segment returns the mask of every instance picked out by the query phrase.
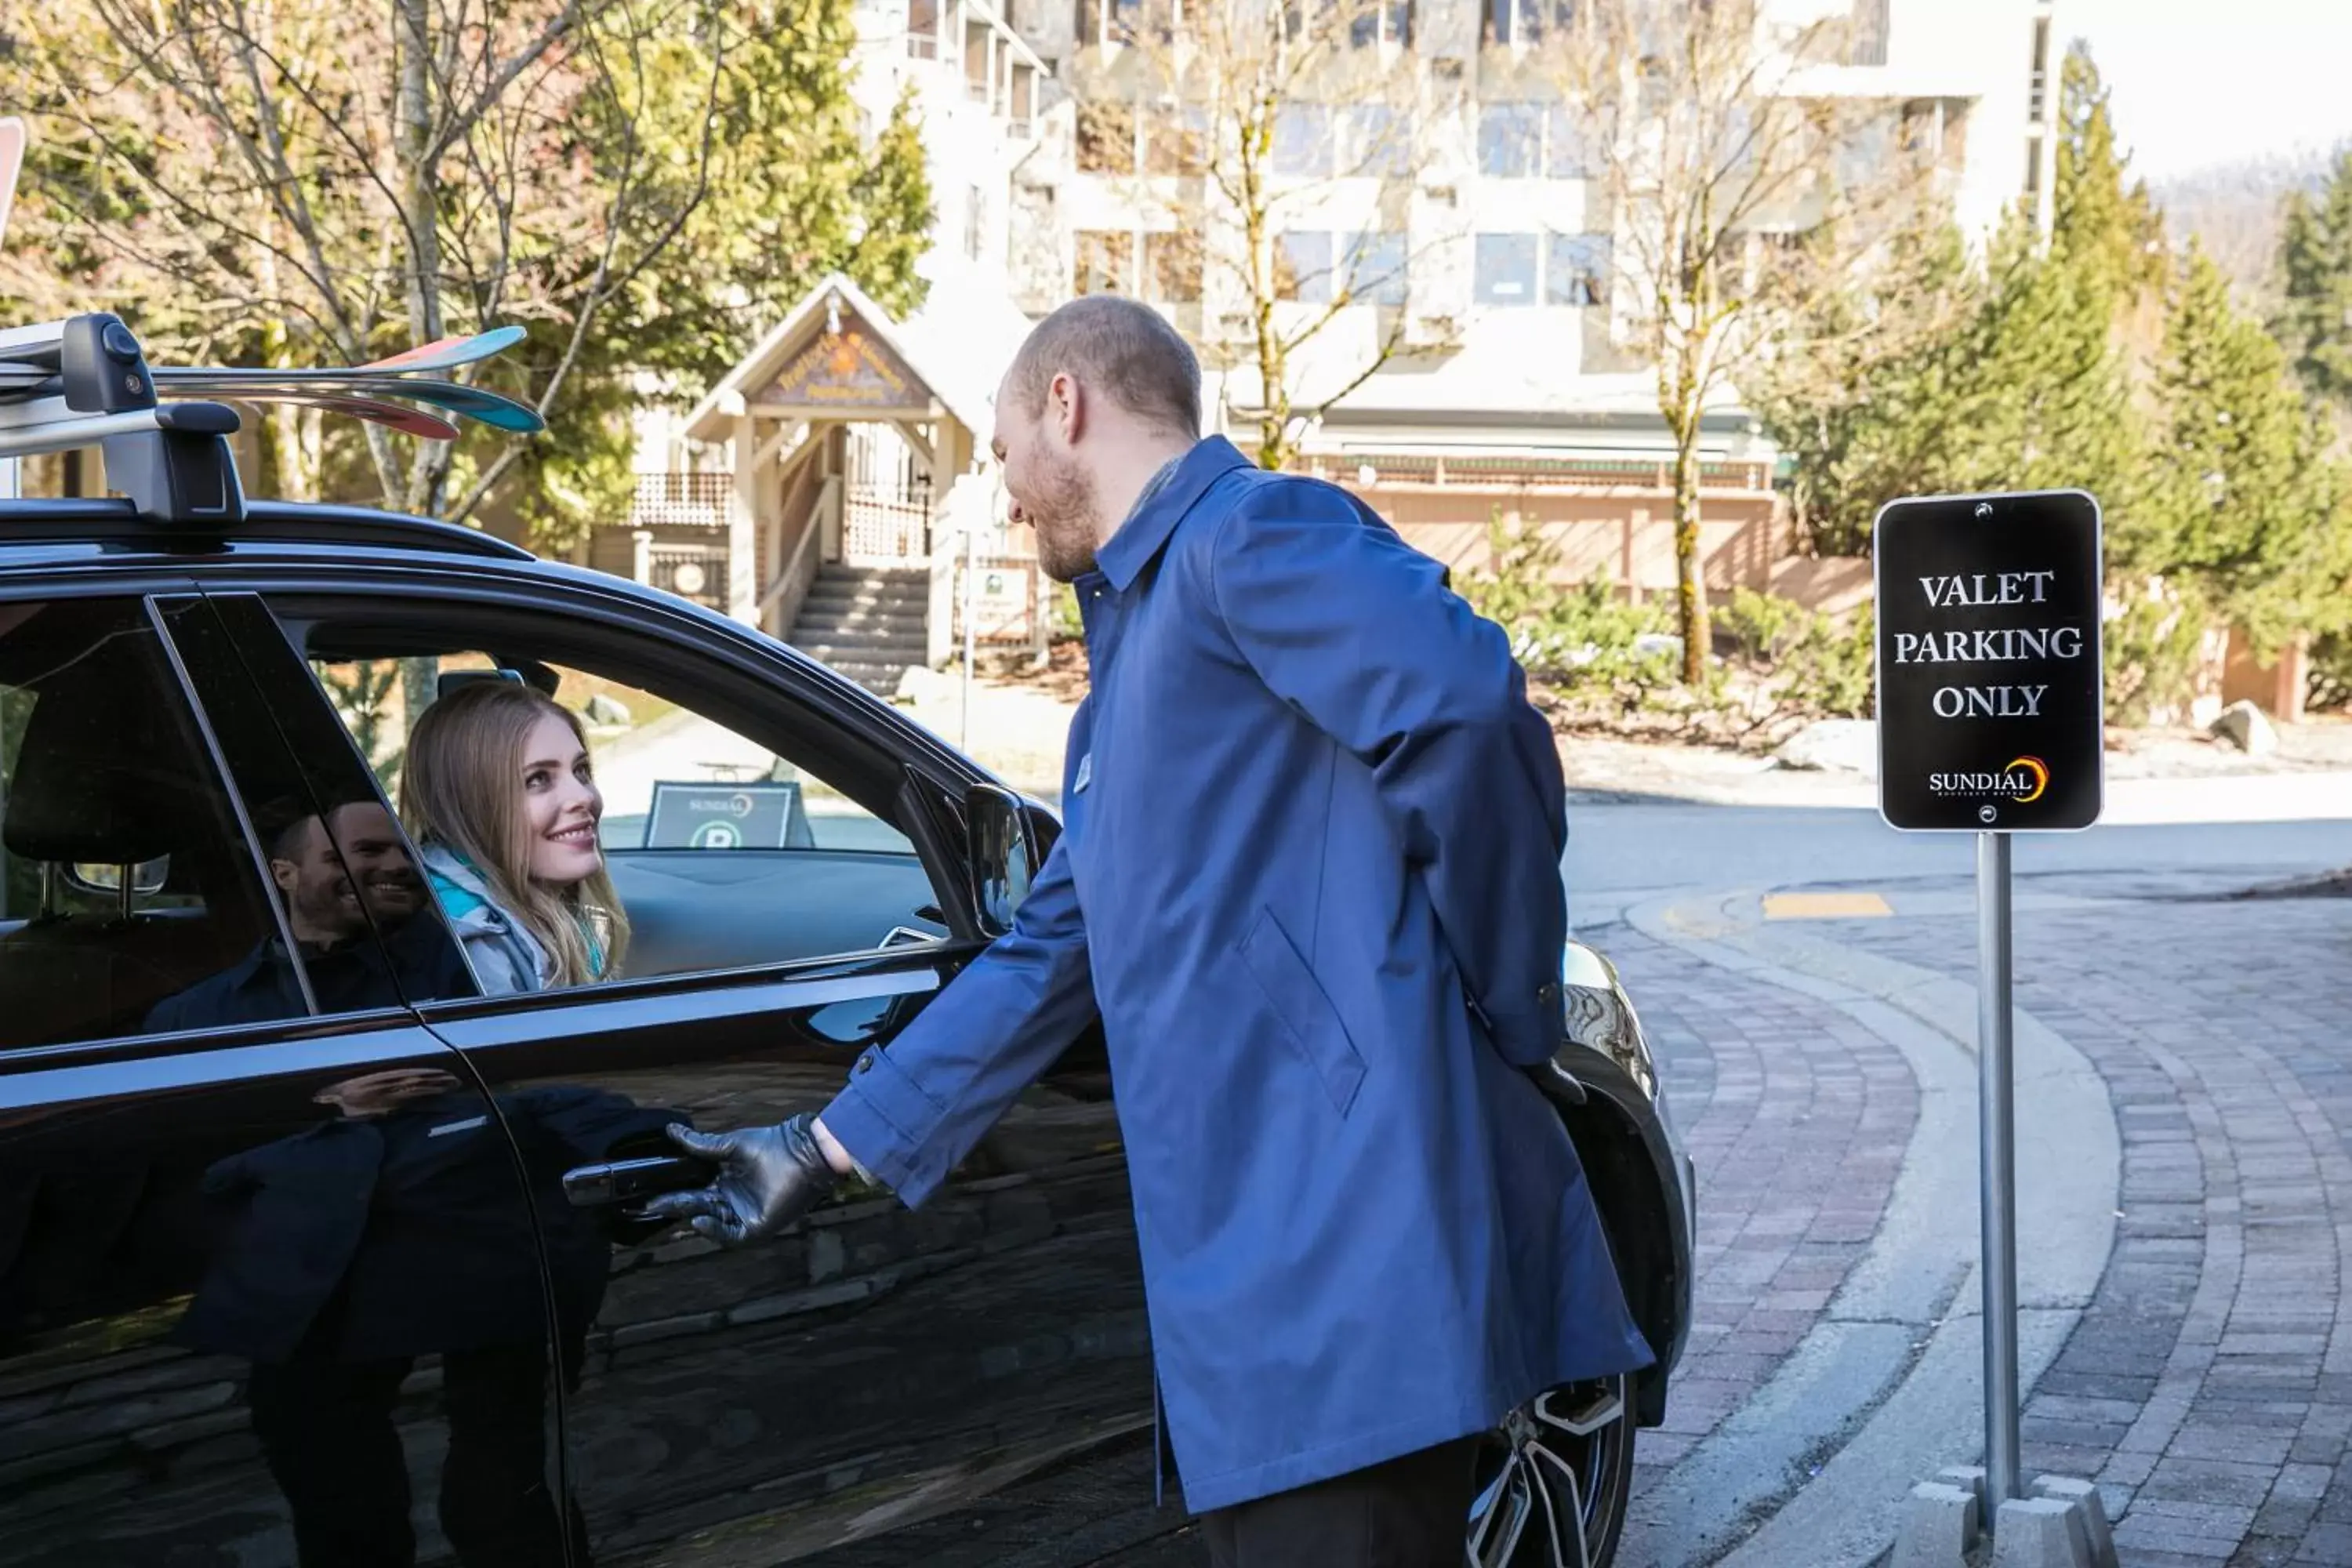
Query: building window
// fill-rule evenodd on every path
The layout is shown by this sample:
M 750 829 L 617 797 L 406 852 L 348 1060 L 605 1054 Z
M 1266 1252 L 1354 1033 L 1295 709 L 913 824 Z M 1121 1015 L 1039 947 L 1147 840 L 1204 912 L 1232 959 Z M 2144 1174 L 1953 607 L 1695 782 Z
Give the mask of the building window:
M 1293 230 L 1275 237 L 1275 299 L 1295 299 L 1310 306 L 1320 306 L 1331 298 L 1331 236 Z
M 1542 113 L 1539 104 L 1507 101 L 1485 104 L 1480 110 L 1478 127 L 1479 168 L 1482 174 L 1491 177 L 1521 178 L 1533 176 L 1539 167 Z
M 1159 306 L 1196 306 L 1200 301 L 1200 235 L 1188 229 L 1143 236 L 1143 285 L 1148 290 L 1147 298 Z
M 1349 22 L 1350 43 L 1358 48 L 1385 44 L 1410 48 L 1412 39 L 1413 8 L 1412 0 L 1370 0 L 1354 14 Z
M 1076 155 L 1078 171 L 1089 174 L 1130 174 L 1135 173 L 1136 121 L 1133 107 L 1127 103 L 1097 101 L 1081 104 L 1076 114 Z
M 1344 172 L 1355 177 L 1399 177 L 1412 174 L 1413 125 L 1410 111 L 1402 111 L 1383 104 L 1356 107 L 1346 111 L 1346 142 Z
M 1035 70 L 1024 62 L 1014 65 L 1012 76 L 1010 102 L 1008 109 L 1011 133 L 1018 138 L 1031 135 L 1035 109 Z
M 1331 234 L 1319 232 L 1286 232 L 1278 237 L 1275 256 L 1276 299 L 1314 303 L 1326 303 L 1330 300 L 1333 251 Z
M 1318 105 L 1293 105 L 1281 108 L 1277 112 L 1273 141 L 1273 171 L 1277 175 L 1288 177 L 1328 175 L 1332 172 L 1332 125 L 1329 109 Z
M 1132 293 L 1133 247 L 1131 234 L 1122 231 L 1079 231 L 1076 237 L 1076 260 L 1072 286 L 1074 294 L 1113 293 Z
M 1375 231 L 1349 235 L 1344 263 L 1344 285 L 1353 302 L 1399 308 L 1406 303 L 1409 294 L 1408 260 L 1405 234 L 1395 231 Z
M 1188 231 L 1146 233 L 1143 244 L 1147 299 L 1156 303 L 1197 304 L 1202 298 L 1202 251 L 1198 233 Z
M 936 58 L 939 49 L 939 0 L 909 0 L 908 14 L 908 53 L 911 58 Z
M 1476 303 L 1492 306 L 1525 306 L 1537 302 L 1538 237 L 1531 234 L 1479 234 L 1475 242 L 1474 294 Z
M 1889 22 L 1889 0 L 1853 0 L 1851 15 L 1851 39 L 1847 63 L 1855 66 L 1884 67 L 1887 61 Z
M 1192 176 L 1206 172 L 1210 125 L 1207 109 L 1196 105 L 1158 106 L 1147 110 L 1144 119 L 1145 169 L 1150 174 Z
M 2043 123 L 2048 107 L 2047 100 L 2050 71 L 2051 26 L 2049 17 L 2040 17 L 2034 21 L 2029 87 L 2029 123 L 2036 125 Z
M 1539 41 L 1548 31 L 1566 27 L 1574 14 L 1574 0 L 1486 0 L 1484 14 L 1484 41 L 1489 45 L 1529 45 Z
M 1136 36 L 1144 13 L 1143 0 L 1076 0 L 1076 37 L 1081 45 L 1123 44 L 1131 41 Z
M 1545 115 L 1545 141 L 1544 173 L 1555 178 L 1589 178 L 1600 173 L 1599 161 L 1591 156 L 1584 114 L 1567 104 L 1549 105 Z
M 968 99 L 993 107 L 995 54 L 992 29 L 985 22 L 967 21 L 964 31 L 964 67 Z
M 1612 241 L 1607 235 L 1549 235 L 1546 259 L 1546 304 L 1574 307 L 1601 306 L 1607 304 L 1612 258 Z
M 2028 138 L 2026 149 L 2026 163 L 2023 190 L 2028 197 L 2038 197 L 2041 186 L 2042 141 L 2039 137 Z

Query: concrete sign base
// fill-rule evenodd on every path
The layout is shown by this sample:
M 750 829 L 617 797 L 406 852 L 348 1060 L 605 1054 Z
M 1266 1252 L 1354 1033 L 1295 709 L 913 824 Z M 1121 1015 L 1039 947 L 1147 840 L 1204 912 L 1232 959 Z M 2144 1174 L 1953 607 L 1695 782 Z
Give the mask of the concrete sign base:
M 1908 1497 L 1891 1568 L 2120 1568 L 2099 1493 L 2092 1483 L 2073 1478 L 2041 1476 L 2032 1482 L 2032 1497 L 2003 1500 L 1989 1519 L 1985 1510 L 1985 1471 L 1980 1468 L 1958 1468 L 1943 1470 L 1936 1480 L 1917 1484 Z M 1981 1526 L 1991 1525 L 1989 1538 Z

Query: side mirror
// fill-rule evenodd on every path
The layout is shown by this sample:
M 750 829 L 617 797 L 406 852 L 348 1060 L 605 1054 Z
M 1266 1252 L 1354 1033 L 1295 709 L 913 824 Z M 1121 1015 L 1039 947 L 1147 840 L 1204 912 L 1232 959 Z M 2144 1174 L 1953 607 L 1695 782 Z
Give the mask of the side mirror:
M 968 834 L 968 868 L 974 908 L 982 935 L 993 938 L 1012 931 L 1014 912 L 1026 895 L 1037 866 L 1036 841 L 1026 807 L 1017 795 L 998 785 L 983 784 L 970 787 L 964 800 Z

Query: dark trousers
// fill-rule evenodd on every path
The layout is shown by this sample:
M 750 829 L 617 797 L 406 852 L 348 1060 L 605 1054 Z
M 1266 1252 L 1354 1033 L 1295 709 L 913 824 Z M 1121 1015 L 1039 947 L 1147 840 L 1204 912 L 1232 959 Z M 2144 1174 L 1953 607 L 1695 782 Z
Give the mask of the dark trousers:
M 1200 1521 L 1214 1568 L 1458 1568 L 1463 1562 L 1468 1514 L 1475 1496 L 1475 1437 L 1465 1437 L 1311 1485 L 1204 1513 Z
M 272 1474 L 289 1501 L 301 1568 L 411 1568 L 415 1561 L 408 1466 L 394 1413 L 399 1389 L 414 1363 L 408 1358 L 342 1363 L 320 1352 L 314 1341 L 285 1364 L 255 1366 L 249 1389 L 252 1420 Z M 563 1568 L 563 1530 L 572 1531 L 576 1563 L 588 1562 L 584 1530 L 575 1504 L 562 1525 L 546 1475 L 544 1350 L 536 1343 L 445 1352 L 443 1402 L 449 1435 L 437 1505 L 442 1529 L 465 1568 Z

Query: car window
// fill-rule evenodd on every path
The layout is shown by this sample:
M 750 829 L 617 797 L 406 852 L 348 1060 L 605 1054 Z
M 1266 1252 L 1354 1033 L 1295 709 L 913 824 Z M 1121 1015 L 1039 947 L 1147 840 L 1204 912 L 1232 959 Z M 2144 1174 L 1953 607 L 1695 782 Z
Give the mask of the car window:
M 301 1016 L 309 1010 L 303 962 L 285 950 L 273 900 L 240 821 L 251 813 L 226 789 L 162 637 L 138 600 L 65 600 L 0 605 L 0 1049 Z
M 913 844 L 901 830 L 793 760 L 689 707 L 623 680 L 571 666 L 531 661 L 528 676 L 486 653 L 468 651 L 422 660 L 312 661 L 350 734 L 387 789 L 395 791 L 405 750 L 405 713 L 412 693 L 431 699 L 473 679 L 508 679 L 539 685 L 581 718 L 604 805 L 599 838 L 611 850 L 826 850 L 913 854 Z M 402 666 L 427 665 L 425 682 Z
M 479 987 L 427 888 L 421 862 L 383 795 L 266 607 L 248 595 L 166 601 L 162 615 L 240 795 L 251 803 L 256 834 L 296 945 L 308 960 L 314 1000 L 321 1013 L 339 1014 L 478 994 Z
M 430 810 L 409 777 L 413 719 L 477 683 L 533 687 L 575 718 L 602 807 L 596 831 L 603 882 L 578 884 L 597 937 L 611 936 L 609 970 L 572 970 L 553 982 L 563 986 L 751 967 L 862 952 L 949 936 L 939 893 L 908 833 L 884 810 L 906 808 L 866 755 L 856 772 L 820 760 L 822 747 L 850 742 L 782 689 L 748 689 L 740 677 L 692 670 L 671 650 L 550 616 L 500 616 L 497 628 L 457 631 L 410 620 L 400 605 L 352 603 L 346 610 L 306 601 L 284 606 L 321 689 L 414 833 Z M 446 857 L 439 845 L 422 846 L 437 874 Z M 426 639 L 441 640 L 441 652 L 415 651 Z M 486 990 L 513 989 L 485 974 Z

